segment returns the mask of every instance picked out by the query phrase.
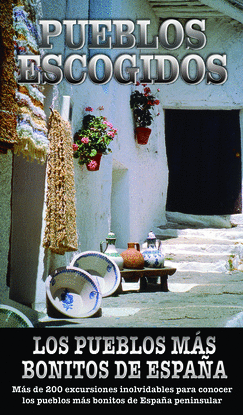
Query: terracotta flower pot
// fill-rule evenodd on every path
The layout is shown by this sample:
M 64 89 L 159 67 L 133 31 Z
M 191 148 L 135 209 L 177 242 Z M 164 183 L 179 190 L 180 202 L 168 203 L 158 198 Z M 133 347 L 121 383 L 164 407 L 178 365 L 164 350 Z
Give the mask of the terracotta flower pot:
M 136 130 L 136 135 L 137 143 L 143 145 L 147 144 L 148 142 L 149 137 L 151 133 L 151 129 L 147 127 L 137 127 Z
M 90 162 L 86 164 L 86 166 L 89 172 L 90 171 L 98 171 L 100 166 L 101 156 L 102 158 L 102 153 L 97 153 L 96 156 L 94 156 Z

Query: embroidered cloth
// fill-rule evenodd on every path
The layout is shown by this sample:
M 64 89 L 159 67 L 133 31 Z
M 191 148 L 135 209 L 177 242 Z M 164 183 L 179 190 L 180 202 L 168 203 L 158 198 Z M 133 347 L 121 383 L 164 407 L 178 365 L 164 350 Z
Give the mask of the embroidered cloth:
M 73 160 L 72 135 L 70 123 L 64 120 L 55 109 L 51 114 L 49 120 L 49 130 L 48 134 L 49 144 L 49 149 L 47 173 L 47 181 L 46 220 L 45 234 L 43 244 L 43 246 L 58 254 L 63 254 L 67 251 L 73 251 L 77 250 L 76 212 L 75 199 L 74 171 Z
M 0 141 L 7 143 L 13 147 L 15 153 L 21 153 L 27 157 L 34 158 L 41 162 L 45 161 L 48 148 L 46 117 L 44 110 L 44 103 L 43 86 L 32 84 L 18 84 L 17 81 L 19 74 L 17 55 L 25 54 L 30 55 L 39 55 L 40 51 L 38 45 L 39 29 L 37 23 L 38 18 L 40 18 L 41 8 L 40 0 L 5 0 L 4 4 L 0 4 L 0 27 L 2 40 L 1 51 L 1 55 L 2 69 L 0 75 L 0 81 L 1 85 L 0 90 L 1 95 L 0 102 Z M 34 69 L 40 71 L 40 68 L 36 67 Z
M 13 36 L 14 38 L 13 20 L 12 1 L 7 0 L 0 3 L 0 144 L 1 148 L 11 148 L 18 140 L 16 129 L 17 123 L 17 118 L 18 106 L 15 97 L 15 93 L 17 86 L 15 75 L 15 66 L 14 51 Z

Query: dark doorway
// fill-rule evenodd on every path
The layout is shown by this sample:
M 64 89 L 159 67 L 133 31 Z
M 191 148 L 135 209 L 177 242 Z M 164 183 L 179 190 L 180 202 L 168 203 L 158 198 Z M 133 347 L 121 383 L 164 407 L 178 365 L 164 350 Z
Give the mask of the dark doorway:
M 239 110 L 165 110 L 165 132 L 169 174 L 169 182 L 167 198 L 167 211 L 204 215 L 222 215 L 242 212 L 241 200 L 241 148 Z

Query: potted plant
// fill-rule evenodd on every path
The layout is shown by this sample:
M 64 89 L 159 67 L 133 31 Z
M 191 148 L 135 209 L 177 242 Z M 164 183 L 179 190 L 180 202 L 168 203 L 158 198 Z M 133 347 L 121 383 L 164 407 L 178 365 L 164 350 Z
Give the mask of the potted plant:
M 147 126 L 150 126 L 152 122 L 155 115 L 150 110 L 154 110 L 154 106 L 159 105 L 160 101 L 153 95 L 150 88 L 146 84 L 142 84 L 142 91 L 136 90 L 131 94 L 130 101 L 130 106 L 133 111 L 133 113 L 136 129 L 135 129 L 137 141 L 140 144 L 147 144 L 151 131 L 151 129 Z M 140 86 L 140 82 L 136 82 L 136 86 Z M 159 89 L 156 90 L 159 91 Z M 159 115 L 159 113 L 156 114 Z
M 94 109 L 90 107 L 86 107 L 85 110 L 87 113 L 84 117 L 83 121 L 83 125 L 81 129 L 74 135 L 74 143 L 73 145 L 74 157 L 79 159 L 79 164 L 81 165 L 86 164 L 88 171 L 95 171 L 99 170 L 101 156 L 107 154 L 111 152 L 109 145 L 117 133 L 117 129 L 115 129 L 111 123 L 107 121 L 107 118 L 101 115 L 99 116 L 95 116 L 90 114 Z M 101 111 L 104 110 L 103 106 L 97 109 Z

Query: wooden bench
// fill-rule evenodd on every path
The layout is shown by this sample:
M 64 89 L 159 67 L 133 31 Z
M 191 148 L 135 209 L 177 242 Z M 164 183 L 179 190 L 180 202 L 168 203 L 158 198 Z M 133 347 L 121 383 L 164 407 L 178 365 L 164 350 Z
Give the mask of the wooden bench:
M 147 286 L 147 282 L 146 277 L 149 278 L 153 278 L 160 279 L 159 286 L 160 284 L 160 291 L 166 292 L 170 291 L 168 289 L 168 275 L 172 275 L 176 272 L 176 268 L 169 267 L 165 267 L 163 268 L 154 268 L 132 269 L 123 269 L 121 272 L 121 277 L 124 278 L 125 282 L 136 282 L 140 280 L 140 291 L 146 291 Z

